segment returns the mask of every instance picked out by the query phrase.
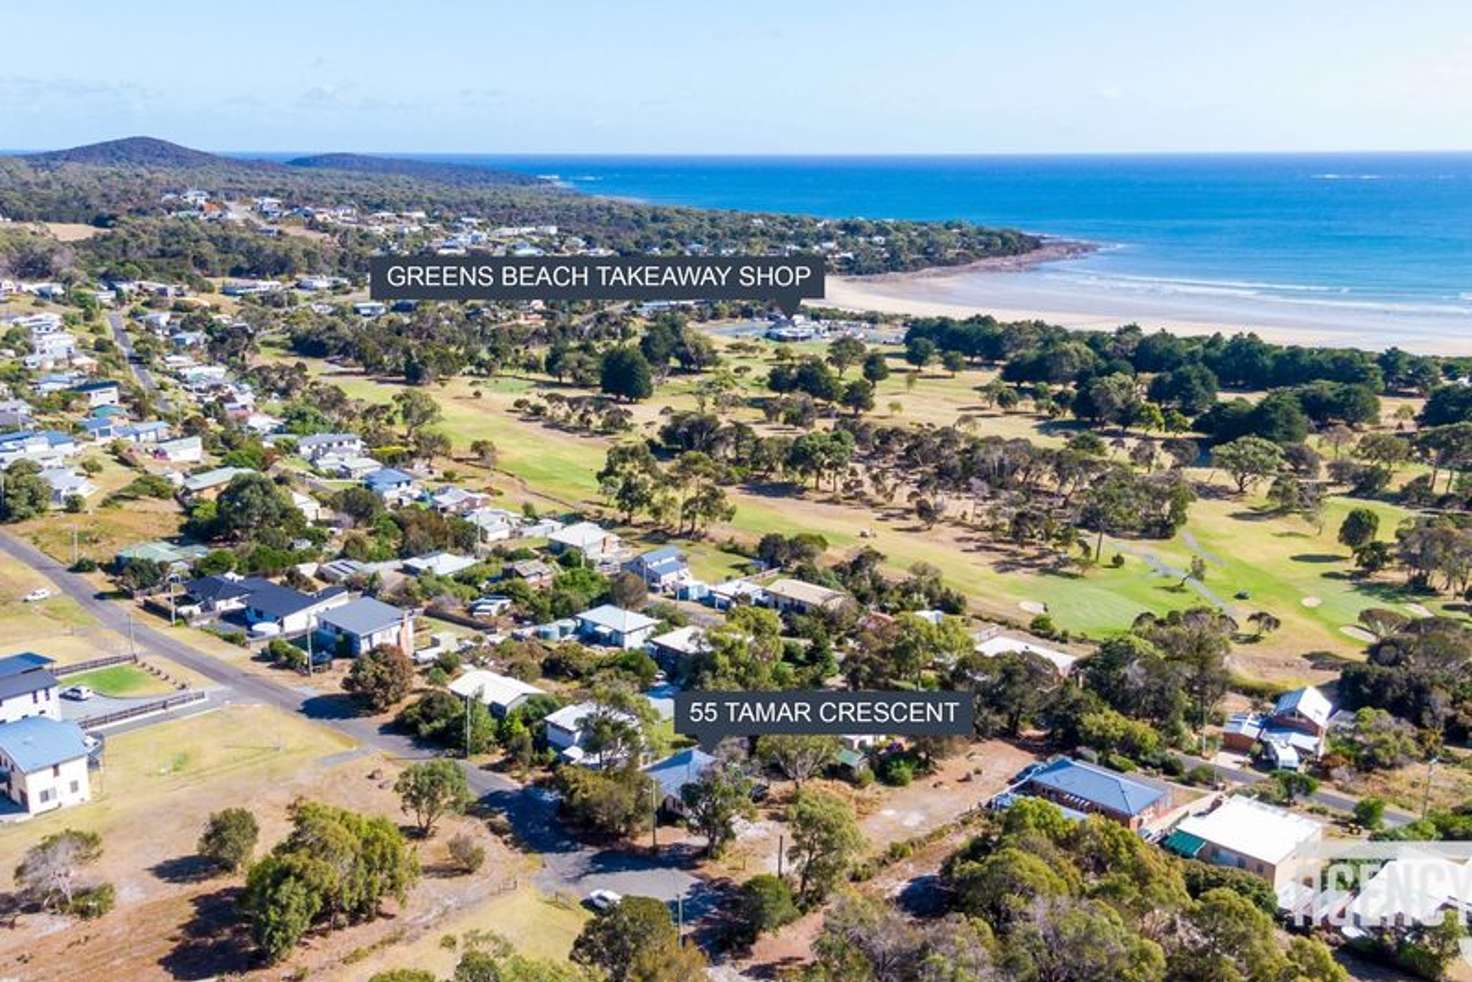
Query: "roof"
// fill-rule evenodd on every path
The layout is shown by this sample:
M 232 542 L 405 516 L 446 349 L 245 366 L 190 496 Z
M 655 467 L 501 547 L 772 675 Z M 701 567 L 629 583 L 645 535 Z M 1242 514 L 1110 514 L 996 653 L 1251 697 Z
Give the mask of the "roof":
M 319 621 L 360 637 L 400 625 L 407 613 L 402 609 L 369 597 L 362 597 L 324 613 L 319 617 Z
M 105 391 L 111 389 L 116 389 L 120 386 L 118 382 L 109 380 L 104 380 L 100 381 L 93 381 L 77 385 L 73 387 L 73 391 L 85 393 Z
M 202 602 L 212 603 L 244 597 L 252 593 L 252 587 L 243 580 L 219 575 L 210 575 L 189 581 L 184 586 L 186 594 Z
M 1308 686 L 1285 693 L 1278 699 L 1274 709 L 1274 715 L 1296 714 L 1322 727 L 1326 727 L 1333 712 L 1332 705 L 1319 689 L 1313 686 Z
M 415 480 L 414 476 L 404 471 L 394 468 L 382 468 L 369 474 L 364 478 L 365 484 L 371 487 L 394 487 L 409 484 Z
M 697 748 L 689 748 L 642 768 L 644 772 L 658 783 L 663 797 L 679 797 L 682 789 L 685 785 L 696 782 L 716 761 L 715 757 Z
M 209 548 L 200 544 L 175 544 L 160 540 L 154 540 L 127 547 L 119 551 L 118 556 L 121 560 L 138 559 L 151 560 L 163 563 L 186 562 L 202 558 L 209 554 Z
M 1362 887 L 1345 911 L 1349 924 L 1371 926 L 1405 924 L 1424 924 L 1444 909 L 1450 907 L 1465 908 L 1472 904 L 1468 864 L 1433 854 L 1421 855 L 1412 854 L 1386 862 Z
M 0 677 L 0 700 L 57 686 L 57 680 L 51 672 L 44 669 L 34 669 Z
M 578 620 L 586 624 L 623 634 L 633 633 L 659 624 L 656 619 L 609 604 L 605 604 L 575 615 Z
M 993 657 L 1010 652 L 1018 652 L 1034 654 L 1053 664 L 1059 672 L 1066 675 L 1071 671 L 1078 658 L 1074 656 L 1043 646 L 1019 639 L 999 635 L 976 642 L 975 651 L 984 656 Z
M 521 697 L 546 693 L 542 689 L 516 678 L 485 670 L 470 670 L 452 681 L 449 686 L 450 691 L 462 697 L 475 697 L 489 705 L 509 706 Z
M 595 523 L 583 521 L 573 524 L 551 533 L 548 537 L 550 541 L 574 548 L 585 548 L 600 542 L 612 534 Z
M 580 733 L 583 720 L 599 711 L 600 704 L 593 701 L 585 701 L 561 708 L 545 717 L 545 723 L 573 733 Z M 633 716 L 620 710 L 611 710 L 609 715 L 631 723 L 638 722 Z
M 87 750 L 81 728 L 75 722 L 55 720 L 47 717 L 33 716 L 0 726 L 0 750 L 15 763 L 16 767 L 23 772 L 30 773 L 58 764 L 86 756 Z
M 53 663 L 53 659 L 34 652 L 27 651 L 18 653 L 0 658 L 0 678 L 6 677 L 43 668 Z
M 307 609 L 344 592 L 341 586 L 333 586 L 311 595 L 256 577 L 250 577 L 240 582 L 250 585 L 250 592 L 246 602 L 249 607 L 273 619 L 283 618 Z
M 1165 838 L 1161 844 L 1163 848 L 1185 858 L 1195 858 L 1207 845 L 1206 841 L 1199 837 L 1178 829 Z
M 530 559 L 513 562 L 509 567 L 518 577 L 529 578 L 551 575 L 554 571 L 550 565 L 540 560 Z
M 440 576 L 451 576 L 478 564 L 476 559 L 444 551 L 403 560 L 402 566 L 408 571 L 418 574 L 429 572 Z
M 309 448 L 319 446 L 326 446 L 341 443 L 347 443 L 355 441 L 361 442 L 359 437 L 355 434 L 347 433 L 317 433 L 302 437 L 297 442 L 298 448 Z
M 1235 796 L 1227 799 L 1221 806 L 1206 814 L 1189 816 L 1177 826 L 1177 831 L 1195 836 L 1215 846 L 1275 866 L 1291 856 L 1303 843 L 1320 838 L 1324 827 L 1315 820 L 1245 796 Z
M 652 638 L 650 643 L 681 654 L 696 654 L 707 650 L 709 646 L 704 628 L 696 625 L 689 625 L 663 633 Z
M 185 490 L 192 491 L 203 490 L 227 483 L 237 476 L 243 474 L 255 473 L 252 469 L 243 467 L 220 467 L 198 473 L 185 478 L 182 485 Z
M 1037 785 L 1072 798 L 1084 801 L 1111 812 L 1132 816 L 1139 814 L 1161 799 L 1166 793 L 1163 789 L 1145 784 L 1108 769 L 1069 758 L 1060 758 L 1051 762 L 1029 779 L 1029 785 Z
M 839 591 L 793 578 L 784 577 L 775 581 L 765 587 L 766 592 L 770 595 L 802 604 L 806 606 L 825 607 L 843 599 L 845 594 Z

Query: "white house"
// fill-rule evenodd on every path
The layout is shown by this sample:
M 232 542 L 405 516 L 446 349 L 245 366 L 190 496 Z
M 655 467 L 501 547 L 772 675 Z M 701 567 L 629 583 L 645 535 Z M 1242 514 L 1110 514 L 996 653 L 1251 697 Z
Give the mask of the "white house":
M 69 468 L 51 468 L 40 471 L 39 476 L 51 486 L 51 505 L 55 507 L 63 507 L 68 499 L 74 496 L 85 499 L 97 492 L 98 487 L 85 477 L 76 473 Z
M 95 381 L 76 386 L 73 390 L 83 395 L 86 399 L 87 405 L 93 408 L 106 405 L 117 405 L 120 401 L 120 389 L 118 383 L 111 381 Z
M 315 523 L 321 520 L 322 507 L 318 501 L 311 496 L 295 490 L 291 490 L 290 495 L 293 504 L 309 523 Z
M 356 434 L 346 433 L 315 433 L 300 438 L 297 443 L 298 452 L 307 459 L 314 462 L 320 458 L 329 454 L 347 457 L 362 455 L 364 448 L 362 440 Z
M 153 455 L 157 458 L 176 463 L 197 463 L 203 461 L 203 444 L 200 436 L 188 436 L 162 442 L 156 446 Z
M 243 609 L 246 620 L 252 624 L 274 624 L 281 634 L 297 634 L 314 627 L 322 614 L 337 607 L 345 606 L 353 600 L 341 586 L 329 587 L 315 594 L 308 594 L 258 578 L 252 577 L 241 581 L 251 591 L 244 601 Z
M 672 671 L 690 659 L 709 650 L 710 645 L 704 628 L 696 625 L 687 625 L 652 637 L 648 644 L 649 653 L 666 671 Z
M 842 592 L 793 578 L 781 578 L 766 586 L 764 591 L 769 602 L 780 611 L 795 611 L 799 613 L 807 613 L 817 610 L 832 610 L 842 604 L 848 596 Z
M 90 798 L 87 747 L 82 730 L 76 723 L 39 716 L 34 716 L 0 726 L 0 785 L 13 801 L 30 814 L 85 802 Z
M 403 570 L 413 575 L 431 574 L 443 577 L 452 576 L 477 564 L 477 560 L 447 552 L 441 551 L 423 556 L 406 559 L 402 563 Z
M 52 663 L 51 659 L 29 652 L 0 658 L 0 725 L 39 715 L 59 720 L 60 712 L 57 698 L 59 682 L 47 667 Z
M 326 610 L 317 616 L 317 630 L 334 645 L 342 644 L 355 657 L 380 646 L 396 647 L 406 655 L 414 651 L 414 625 L 412 612 L 368 597 L 361 597 L 341 606 Z
M 579 635 L 588 641 L 613 647 L 628 649 L 643 648 L 659 625 L 659 620 L 609 604 L 605 604 L 575 615 Z
M 606 707 L 591 700 L 561 708 L 545 717 L 545 734 L 548 745 L 559 751 L 564 758 L 577 762 L 587 762 L 586 745 L 592 725 L 599 714 L 605 713 L 615 719 L 630 725 L 638 725 L 637 719 L 628 713 Z
M 1243 869 L 1262 877 L 1278 891 L 1291 884 L 1295 877 L 1295 860 L 1305 848 L 1318 843 L 1323 837 L 1324 825 L 1311 818 L 1244 796 L 1232 796 L 1209 812 L 1189 816 L 1180 822 L 1164 842 L 1166 848 L 1183 855 L 1219 865 Z
M 554 553 L 575 552 L 592 561 L 598 561 L 616 554 L 621 546 L 621 541 L 615 533 L 606 530 L 595 523 L 585 521 L 572 524 L 551 533 L 548 537 L 550 550 Z
M 1078 658 L 1063 652 L 1025 640 L 997 634 L 977 638 L 974 651 L 986 657 L 996 657 L 1004 653 L 1013 652 L 1034 654 L 1049 662 L 1063 675 L 1069 675 Z
M 463 698 L 475 698 L 485 703 L 495 717 L 504 717 L 532 696 L 545 694 L 545 690 L 516 678 L 485 670 L 478 669 L 466 672 L 451 682 L 449 688 L 451 692 Z

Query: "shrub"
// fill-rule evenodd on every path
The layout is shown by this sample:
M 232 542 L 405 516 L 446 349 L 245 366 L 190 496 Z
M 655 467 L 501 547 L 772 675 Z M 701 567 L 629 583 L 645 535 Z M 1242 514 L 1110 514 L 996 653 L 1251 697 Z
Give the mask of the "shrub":
M 77 891 L 66 909 L 66 912 L 85 920 L 91 920 L 101 917 L 113 909 L 116 899 L 116 893 L 113 884 L 106 882 Z
M 451 859 L 459 869 L 466 873 L 475 873 L 482 867 L 486 858 L 486 850 L 467 835 L 459 834 L 451 838 L 448 844 L 448 851 Z
M 791 890 L 784 880 L 772 874 L 759 874 L 746 881 L 741 887 L 736 903 L 736 933 L 739 940 L 749 944 L 764 932 L 775 930 L 795 920 L 799 915 Z

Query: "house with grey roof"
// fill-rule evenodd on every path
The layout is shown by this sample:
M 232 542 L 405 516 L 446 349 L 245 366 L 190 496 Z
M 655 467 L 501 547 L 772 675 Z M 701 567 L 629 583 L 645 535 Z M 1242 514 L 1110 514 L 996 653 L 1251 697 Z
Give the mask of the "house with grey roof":
M 60 718 L 58 699 L 59 682 L 49 669 L 53 660 L 31 652 L 25 652 L 0 658 L 0 725 L 35 716 L 44 716 L 55 719 Z
M 361 597 L 343 605 L 327 610 L 317 617 L 317 633 L 333 648 L 355 657 L 380 646 L 396 647 L 405 654 L 412 654 L 414 649 L 414 633 L 413 612 L 367 597 Z
M 670 590 L 689 575 L 688 563 L 683 553 L 676 546 L 664 546 L 639 554 L 625 564 L 624 569 L 641 577 L 650 589 L 659 590 Z
M 0 788 L 27 813 L 32 814 L 86 802 L 90 796 L 88 769 L 88 750 L 83 732 L 76 723 L 43 716 L 33 716 L 0 726 Z
M 611 604 L 605 604 L 576 615 L 577 633 L 587 642 L 625 649 L 643 648 L 659 625 L 659 621 L 640 613 L 624 609 Z
M 708 769 L 717 763 L 717 758 L 697 748 L 692 747 L 678 752 L 642 768 L 645 773 L 657 783 L 661 811 L 678 816 L 684 815 L 685 809 L 682 793 L 684 786 L 698 782 Z

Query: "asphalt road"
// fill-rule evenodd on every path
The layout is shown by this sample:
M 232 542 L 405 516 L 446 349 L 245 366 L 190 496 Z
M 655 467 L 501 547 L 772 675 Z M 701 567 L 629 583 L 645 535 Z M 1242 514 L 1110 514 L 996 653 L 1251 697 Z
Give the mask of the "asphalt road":
M 1248 786 L 1271 780 L 1270 774 L 1259 771 L 1214 764 L 1210 761 L 1191 755 L 1180 755 L 1189 768 L 1203 765 L 1213 769 L 1221 780 L 1237 785 Z M 1320 789 L 1304 797 L 1309 801 L 1340 812 L 1351 813 L 1358 801 L 1357 797 L 1332 790 Z M 1395 827 L 1407 824 L 1415 820 L 1418 816 L 1387 806 L 1384 816 L 1385 825 Z
M 134 361 L 134 350 L 131 339 L 127 331 L 122 313 L 109 312 L 107 316 L 116 342 L 125 355 L 129 363 L 130 370 L 141 386 L 155 402 L 159 409 L 167 411 L 172 407 L 169 399 L 163 395 L 151 371 L 145 366 Z
M 484 805 L 504 812 L 519 840 L 545 863 L 534 879 L 543 890 L 566 892 L 580 897 L 597 888 L 610 889 L 628 895 L 650 896 L 672 902 L 681 897 L 687 922 L 710 910 L 716 899 L 709 886 L 688 872 L 695 857 L 668 847 L 658 855 L 592 846 L 576 840 L 560 821 L 556 799 L 539 788 L 521 785 L 497 773 L 462 762 L 470 786 Z M 140 651 L 157 653 L 204 676 L 220 688 L 211 694 L 210 703 L 245 702 L 269 705 L 287 713 L 300 714 L 345 733 L 360 744 L 402 760 L 421 760 L 440 756 L 436 750 L 422 746 L 408 736 L 356 715 L 348 697 L 325 695 L 308 687 L 285 685 L 223 663 L 134 617 L 130 629 Z M 130 630 L 128 608 L 99 596 L 91 584 L 30 544 L 0 532 L 0 552 L 42 574 L 107 627 L 126 635 Z

